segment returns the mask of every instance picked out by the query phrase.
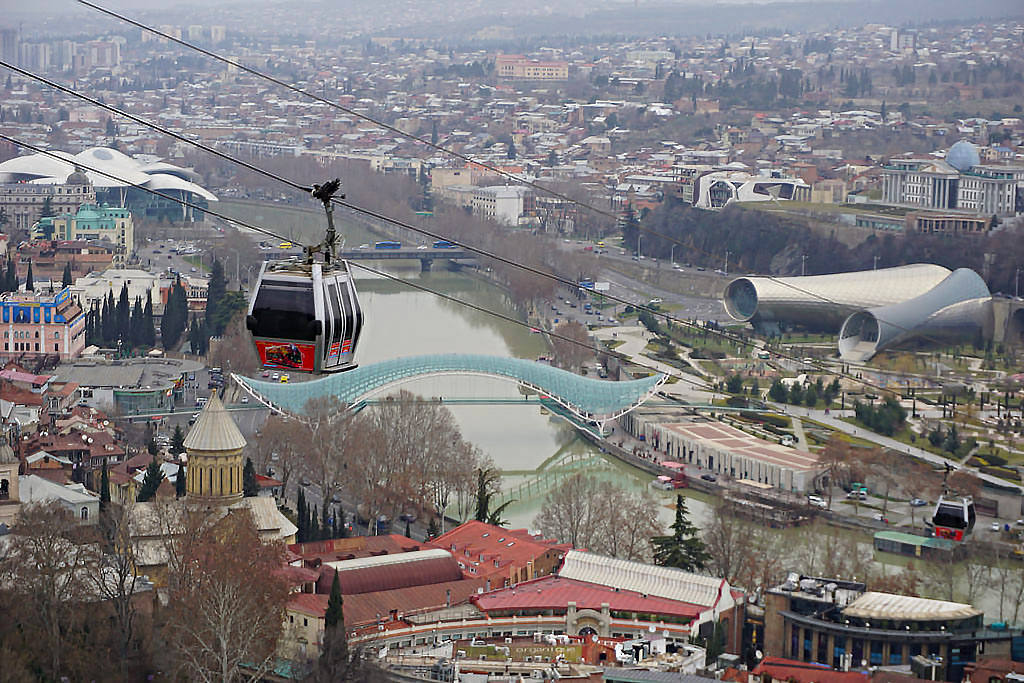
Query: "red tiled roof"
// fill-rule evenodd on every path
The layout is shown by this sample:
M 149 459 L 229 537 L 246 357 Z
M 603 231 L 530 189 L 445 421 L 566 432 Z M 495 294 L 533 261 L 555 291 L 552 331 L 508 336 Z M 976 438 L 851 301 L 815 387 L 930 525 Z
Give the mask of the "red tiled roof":
M 795 683 L 866 683 L 869 679 L 869 675 L 865 672 L 852 671 L 848 672 L 834 671 L 828 666 L 820 664 L 808 663 L 776 657 L 765 657 L 752 672 L 755 675 L 767 674 L 773 679 L 788 681 Z
M 451 551 L 462 564 L 477 563 L 470 572 L 468 565 L 463 574 L 474 578 L 485 577 L 498 573 L 507 575 L 510 566 L 519 568 L 550 550 L 555 549 L 567 551 L 572 548 L 571 544 L 531 536 L 526 529 L 516 529 L 510 530 L 471 519 L 431 541 L 427 545 Z
M 602 603 L 608 603 L 611 610 L 669 615 L 695 618 L 707 607 L 655 596 L 646 596 L 638 592 L 619 590 L 606 586 L 555 576 L 546 576 L 509 587 L 482 594 L 471 599 L 484 612 L 519 609 L 563 609 L 571 602 L 575 602 L 578 609 L 589 609 L 600 610 Z
M 320 572 L 315 570 L 297 566 L 285 565 L 277 573 L 286 580 L 290 586 L 298 586 L 307 583 L 315 582 L 320 575 Z
M 483 586 L 485 580 L 475 579 L 461 579 L 453 581 L 345 596 L 344 601 L 344 613 L 346 626 L 355 627 L 375 622 L 378 614 L 384 619 L 389 619 L 391 610 L 397 610 L 400 615 L 407 615 L 445 607 L 450 590 L 450 604 L 454 605 L 464 603 Z
M 395 533 L 381 536 L 361 536 L 289 545 L 288 549 L 300 556 L 308 563 L 317 560 L 332 561 L 414 551 L 424 549 L 425 545 Z
M 283 482 L 267 476 L 256 474 L 256 481 L 260 488 L 271 488 L 283 485 Z
M 346 561 L 338 563 L 340 585 L 342 593 L 347 596 L 356 594 L 397 589 L 458 580 L 462 578 L 462 574 L 454 558 L 449 555 L 445 557 L 425 557 L 421 559 L 385 564 L 351 568 L 345 568 Z M 327 564 L 321 568 L 316 591 L 323 593 L 329 593 L 333 579 L 333 570 Z

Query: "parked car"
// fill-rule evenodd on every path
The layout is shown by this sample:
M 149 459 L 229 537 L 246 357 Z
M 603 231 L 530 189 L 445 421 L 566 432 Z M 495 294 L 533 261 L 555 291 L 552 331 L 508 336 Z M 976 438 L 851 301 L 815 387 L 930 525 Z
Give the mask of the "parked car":
M 927 505 L 927 501 L 919 498 L 913 498 L 910 502 L 911 507 L 921 507 Z
M 823 509 L 827 509 L 828 507 L 827 501 L 819 496 L 813 495 L 808 495 L 807 500 L 809 505 Z
M 701 475 L 701 479 L 707 481 L 712 482 L 716 482 L 718 478 L 714 475 L 709 473 L 706 473 Z
M 999 532 L 1001 529 L 1001 524 L 998 522 L 992 522 L 990 525 L 990 530 L 994 532 Z

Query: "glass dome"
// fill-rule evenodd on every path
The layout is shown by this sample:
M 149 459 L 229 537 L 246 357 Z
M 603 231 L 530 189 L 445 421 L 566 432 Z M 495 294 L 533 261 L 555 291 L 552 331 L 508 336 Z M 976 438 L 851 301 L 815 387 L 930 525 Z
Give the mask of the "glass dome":
M 957 170 L 963 172 L 980 163 L 980 158 L 976 146 L 968 141 L 964 140 L 960 140 L 951 147 L 946 156 L 946 161 Z

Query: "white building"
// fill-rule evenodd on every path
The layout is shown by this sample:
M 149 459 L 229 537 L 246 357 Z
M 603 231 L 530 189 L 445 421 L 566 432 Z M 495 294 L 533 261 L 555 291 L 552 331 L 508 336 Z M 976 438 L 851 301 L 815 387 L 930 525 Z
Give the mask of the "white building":
M 694 195 L 694 206 L 706 209 L 720 209 L 732 202 L 745 202 L 789 200 L 806 202 L 810 200 L 811 188 L 803 179 L 764 175 L 756 175 L 743 171 L 717 171 L 699 177 Z
M 35 503 L 47 503 L 53 501 L 59 502 L 61 506 L 67 509 L 81 525 L 93 525 L 97 523 L 99 515 L 99 496 L 89 491 L 80 483 L 63 486 L 36 475 L 20 475 L 18 484 L 21 504 Z
M 493 220 L 508 225 L 518 225 L 520 220 L 532 207 L 532 194 L 528 188 L 513 186 L 495 186 L 491 187 L 479 188 L 474 192 L 471 202 L 472 211 L 475 215 Z

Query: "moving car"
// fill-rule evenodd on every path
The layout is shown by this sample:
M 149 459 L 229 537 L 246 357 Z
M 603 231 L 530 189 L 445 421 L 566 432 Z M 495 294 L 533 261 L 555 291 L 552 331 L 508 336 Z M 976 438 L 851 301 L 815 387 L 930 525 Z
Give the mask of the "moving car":
M 707 481 L 712 482 L 716 482 L 718 478 L 714 475 L 709 473 L 706 473 L 701 475 L 701 479 Z

